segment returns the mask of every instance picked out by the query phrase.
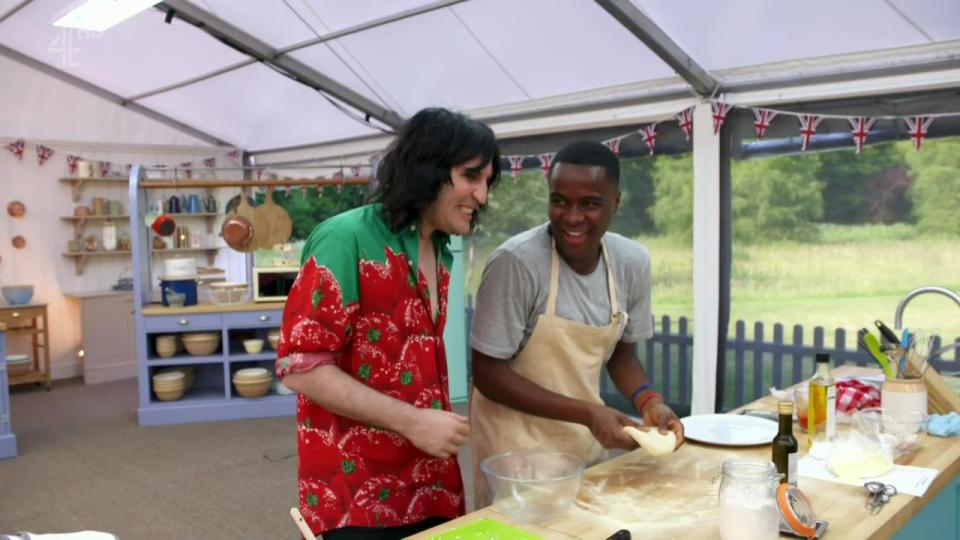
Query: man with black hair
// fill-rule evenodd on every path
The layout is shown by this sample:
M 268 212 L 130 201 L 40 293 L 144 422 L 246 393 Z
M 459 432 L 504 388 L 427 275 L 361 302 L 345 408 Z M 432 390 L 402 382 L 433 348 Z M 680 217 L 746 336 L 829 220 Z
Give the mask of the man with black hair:
M 469 414 L 472 433 L 476 507 L 490 502 L 479 468 L 480 461 L 492 455 L 509 450 L 543 448 L 576 454 L 589 466 L 606 458 L 606 448 L 636 448 L 637 444 L 622 428 L 638 425 L 625 414 L 604 405 L 598 388 L 603 367 L 649 428 L 674 432 L 678 446 L 683 440 L 682 424 L 647 379 L 636 353 L 636 343 L 652 336 L 650 257 L 644 246 L 607 230 L 620 203 L 618 159 L 604 144 L 582 140 L 557 151 L 549 173 L 549 222 L 508 239 L 492 253 L 482 274 L 471 331 L 473 374 Z
M 318 225 L 304 246 L 302 267 L 285 305 L 275 370 L 284 384 L 297 392 L 299 508 L 311 530 L 329 540 L 402 538 L 464 513 L 463 485 L 456 455 L 470 433 L 467 419 L 451 411 L 443 335 L 452 257 L 447 245 L 450 236 L 470 233 L 500 175 L 500 156 L 493 132 L 483 124 L 443 109 L 423 109 L 404 124 L 379 166 L 378 202 L 339 214 Z

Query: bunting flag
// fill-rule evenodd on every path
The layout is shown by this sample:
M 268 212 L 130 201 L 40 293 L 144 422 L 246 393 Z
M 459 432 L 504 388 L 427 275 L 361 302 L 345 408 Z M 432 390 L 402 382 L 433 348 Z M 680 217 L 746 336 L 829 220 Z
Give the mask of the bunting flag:
M 822 117 L 814 115 L 801 115 L 798 117 L 800 124 L 800 133 L 802 141 L 802 151 L 806 151 L 810 145 L 817 128 L 822 121 Z
M 216 167 L 216 158 L 210 157 L 212 158 L 205 158 L 203 161 L 204 165 L 209 169 L 212 169 Z
M 927 131 L 934 119 L 933 117 L 917 116 L 912 117 L 905 117 L 904 120 L 907 124 L 909 129 L 911 139 L 915 148 L 915 151 L 919 152 L 924 139 L 927 135 Z
M 189 179 L 192 178 L 192 162 L 183 162 L 178 165 L 183 168 L 185 177 Z
M 712 102 L 711 105 L 713 120 L 714 134 L 718 134 L 732 106 L 729 104 L 722 102 Z
M 619 157 L 620 153 L 620 145 L 623 137 L 617 137 L 615 138 L 606 140 L 601 142 L 606 146 L 617 156 Z
M 522 164 L 524 160 L 525 156 L 519 155 L 508 155 L 507 158 L 510 164 L 510 168 L 514 181 L 514 185 L 517 185 L 522 172 Z
M 538 155 L 538 158 L 541 164 L 541 168 L 544 174 L 544 179 L 548 180 L 550 168 L 554 158 L 555 153 L 546 153 Z
M 255 171 L 256 176 L 257 180 L 260 180 L 263 172 L 263 169 L 261 168 L 256 168 Z
M 690 140 L 692 134 L 693 124 L 692 115 L 694 107 L 689 107 L 674 116 L 678 123 L 680 128 L 684 134 L 688 142 Z
M 112 165 L 109 161 L 100 161 L 99 164 L 100 177 L 107 177 L 111 171 Z
M 855 143 L 855 153 L 860 154 L 864 146 L 870 130 L 876 120 L 875 118 L 863 117 L 848 118 L 848 120 L 852 128 L 851 132 Z
M 640 128 L 639 132 L 644 143 L 648 146 L 650 155 L 653 155 L 655 150 L 656 135 L 656 123 L 652 123 Z
M 19 160 L 21 160 L 24 152 L 25 146 L 25 142 L 22 138 L 16 141 L 8 144 L 6 147 L 9 151 L 13 153 L 15 157 Z
M 126 167 L 125 165 L 127 176 L 129 177 L 133 165 L 131 164 L 126 164 Z
M 352 166 L 351 168 L 350 166 L 351 173 L 354 178 L 359 177 L 361 173 L 361 168 L 358 166 Z
M 240 164 L 240 151 L 238 150 L 233 150 L 227 153 L 228 157 L 236 164 Z
M 82 159 L 78 156 L 70 155 L 66 155 L 66 159 L 68 166 L 70 175 L 76 175 L 78 172 L 79 161 Z
M 762 139 L 764 136 L 772 121 L 778 114 L 777 112 L 766 109 L 755 109 L 753 110 L 755 118 L 754 124 L 757 139 Z
M 54 152 L 53 149 L 43 145 L 36 145 L 36 150 L 38 158 L 38 165 L 41 166 L 49 159 L 53 156 Z

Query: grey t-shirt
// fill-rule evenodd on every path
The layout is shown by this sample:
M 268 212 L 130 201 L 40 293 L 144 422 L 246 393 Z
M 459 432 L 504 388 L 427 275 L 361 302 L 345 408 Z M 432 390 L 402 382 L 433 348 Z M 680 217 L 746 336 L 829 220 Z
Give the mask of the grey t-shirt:
M 508 359 L 517 354 L 526 344 L 541 314 L 545 313 L 549 290 L 552 247 L 548 226 L 544 224 L 510 238 L 492 253 L 485 266 L 477 295 L 475 312 L 471 327 L 470 346 L 482 353 L 495 358 Z M 645 247 L 616 233 L 606 232 L 604 239 L 615 282 L 619 308 L 629 314 L 628 323 L 621 336 L 621 341 L 634 342 L 650 338 L 653 333 L 651 304 L 650 257 Z M 556 316 L 593 326 L 610 325 L 611 316 L 606 267 L 602 258 L 596 269 L 589 275 L 578 275 L 559 257 L 559 287 L 556 310 Z

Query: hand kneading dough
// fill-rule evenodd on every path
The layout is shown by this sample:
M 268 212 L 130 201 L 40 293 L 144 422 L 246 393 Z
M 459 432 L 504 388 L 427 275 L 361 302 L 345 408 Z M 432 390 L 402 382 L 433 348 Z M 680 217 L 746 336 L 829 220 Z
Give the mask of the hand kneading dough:
M 649 431 L 643 431 L 631 426 L 624 426 L 623 430 L 635 440 L 645 450 L 650 454 L 654 456 L 660 456 L 672 453 L 676 446 L 676 435 L 672 432 L 668 432 L 664 435 L 654 428 Z

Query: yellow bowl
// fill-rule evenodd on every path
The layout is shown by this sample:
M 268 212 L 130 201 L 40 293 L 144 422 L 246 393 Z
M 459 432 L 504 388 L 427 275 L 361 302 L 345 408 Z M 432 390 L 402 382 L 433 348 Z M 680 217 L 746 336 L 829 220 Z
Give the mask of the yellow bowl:
M 181 387 L 182 388 L 166 390 L 162 389 L 155 389 L 154 392 L 157 397 L 160 401 L 170 401 L 179 400 L 184 395 L 185 389 Z
M 252 381 L 250 382 L 234 379 L 233 384 L 239 395 L 248 398 L 257 398 L 266 394 L 270 387 L 272 380 L 270 377 L 259 381 Z

